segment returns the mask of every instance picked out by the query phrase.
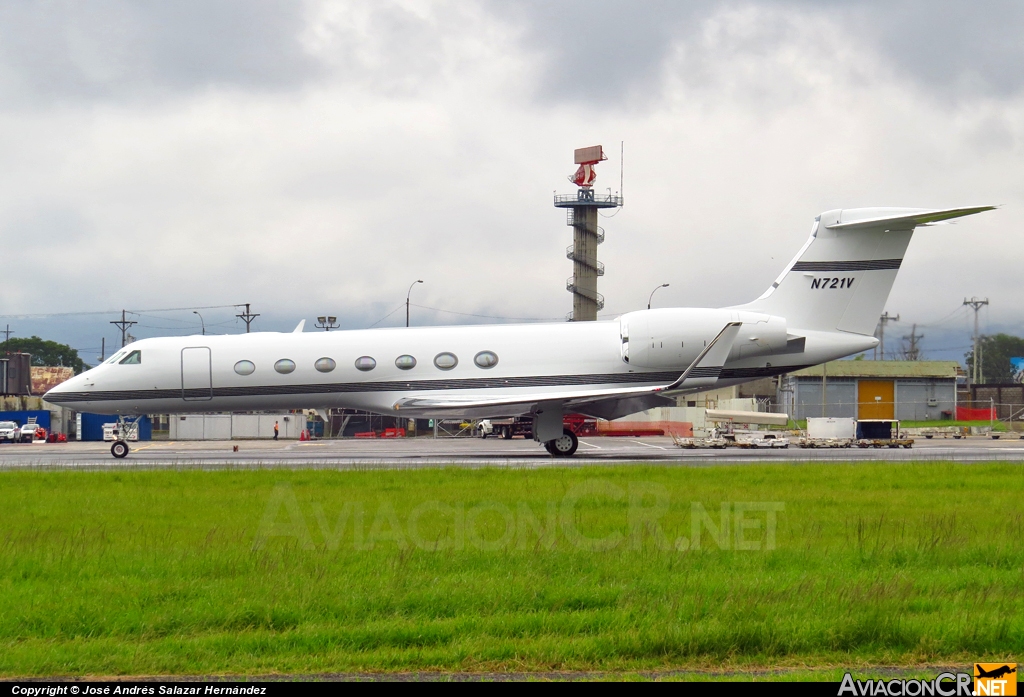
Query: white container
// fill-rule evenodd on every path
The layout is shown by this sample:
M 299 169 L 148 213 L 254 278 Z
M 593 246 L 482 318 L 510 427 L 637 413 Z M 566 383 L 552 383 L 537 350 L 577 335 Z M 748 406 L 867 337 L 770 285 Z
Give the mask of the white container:
M 807 419 L 807 438 L 812 439 L 853 439 L 856 435 L 856 418 L 836 418 L 820 417 Z

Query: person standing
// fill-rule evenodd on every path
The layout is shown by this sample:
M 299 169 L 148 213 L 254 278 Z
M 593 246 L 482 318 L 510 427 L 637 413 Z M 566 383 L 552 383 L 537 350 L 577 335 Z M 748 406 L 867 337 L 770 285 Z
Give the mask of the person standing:
M 273 440 L 277 441 L 279 436 L 279 425 L 278 421 L 275 421 L 274 426 L 274 433 Z

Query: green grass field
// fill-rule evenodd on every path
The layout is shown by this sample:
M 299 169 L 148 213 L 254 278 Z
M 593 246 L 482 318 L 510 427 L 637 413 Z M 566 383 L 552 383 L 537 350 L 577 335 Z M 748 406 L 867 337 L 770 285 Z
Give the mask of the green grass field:
M 1010 464 L 968 465 L 902 464 L 718 466 L 380 471 L 36 471 L 0 473 L 0 675 L 245 674 L 420 670 L 492 671 L 726 669 L 783 666 L 797 668 L 968 663 L 977 659 L 1011 660 L 1024 652 L 1024 466 Z

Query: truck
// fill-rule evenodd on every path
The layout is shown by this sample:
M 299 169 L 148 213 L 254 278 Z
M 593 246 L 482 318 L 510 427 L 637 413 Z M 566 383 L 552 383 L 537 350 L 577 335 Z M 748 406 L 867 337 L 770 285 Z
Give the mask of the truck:
M 515 436 L 520 435 L 527 439 L 532 439 L 532 419 L 520 417 L 501 419 L 483 419 L 477 425 L 481 438 L 486 438 L 490 435 L 499 436 L 504 439 L 510 439 Z
M 532 417 L 517 417 L 501 419 L 484 419 L 477 423 L 476 427 L 481 438 L 485 438 L 491 435 L 499 436 L 504 439 L 510 439 L 516 436 L 520 435 L 527 439 L 532 439 L 533 435 L 532 429 L 533 423 Z M 565 427 L 571 431 L 578 437 L 597 435 L 597 419 L 579 414 L 570 413 L 565 415 L 563 421 Z

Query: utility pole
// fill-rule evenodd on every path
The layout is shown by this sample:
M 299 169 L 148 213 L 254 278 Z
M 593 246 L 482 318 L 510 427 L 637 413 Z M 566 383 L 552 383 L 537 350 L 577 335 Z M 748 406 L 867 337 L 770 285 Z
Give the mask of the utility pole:
M 250 304 L 246 302 L 245 307 L 245 312 L 237 315 L 236 316 L 244 321 L 246 325 L 246 333 L 250 333 L 250 325 L 253 320 L 260 315 L 257 313 L 250 313 Z
M 896 322 L 900 321 L 900 317 L 898 314 L 894 317 L 887 312 L 880 316 L 879 331 L 879 342 L 878 351 L 881 360 L 885 360 L 884 345 L 884 333 L 887 323 L 891 321 Z
M 918 340 L 924 338 L 924 335 L 916 335 L 916 322 L 912 326 L 912 330 L 910 336 L 904 336 L 903 339 L 909 342 L 909 346 L 906 351 L 906 360 L 916 361 L 920 359 L 920 349 L 918 345 Z
M 979 367 L 980 363 L 979 342 L 979 336 L 978 313 L 981 307 L 989 305 L 989 299 L 981 300 L 973 296 L 971 300 L 964 299 L 963 306 L 970 306 L 974 312 L 973 358 L 973 379 L 972 384 L 979 384 Z
M 5 335 L 5 338 L 4 343 L 5 343 L 10 340 L 9 339 L 11 334 L 15 332 L 11 331 L 8 323 L 6 327 L 6 329 L 2 331 Z
M 120 321 L 111 321 L 110 323 L 118 327 L 122 334 L 122 348 L 127 344 L 127 329 L 138 322 L 126 320 L 126 311 L 122 309 L 122 316 Z
M 827 362 L 822 364 L 823 373 L 822 376 L 822 397 L 821 414 L 822 418 L 826 417 L 827 393 Z

